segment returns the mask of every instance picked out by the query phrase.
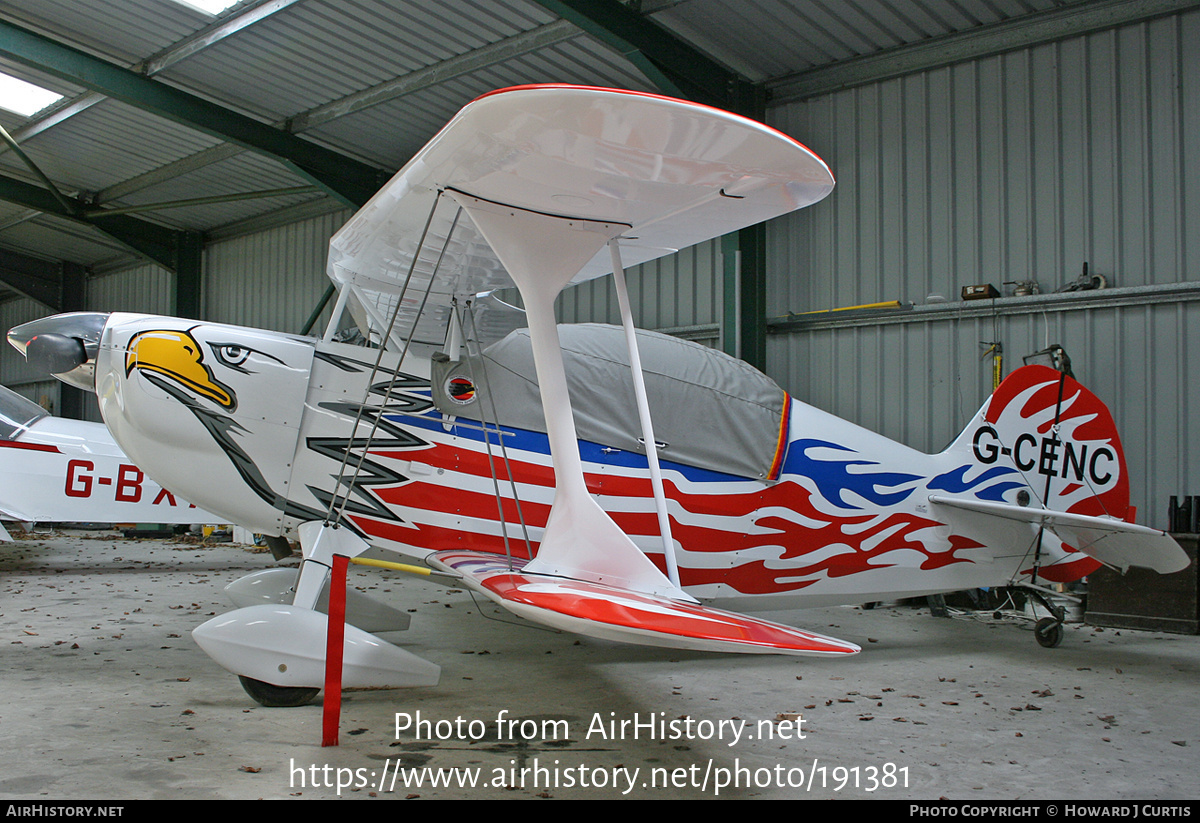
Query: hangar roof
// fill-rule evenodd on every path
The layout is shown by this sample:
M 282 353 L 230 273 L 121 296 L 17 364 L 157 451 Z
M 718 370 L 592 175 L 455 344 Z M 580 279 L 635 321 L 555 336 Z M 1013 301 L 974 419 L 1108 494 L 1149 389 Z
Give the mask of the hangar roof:
M 361 203 L 467 101 L 496 88 L 528 83 L 564 82 L 662 92 L 713 103 L 764 119 L 773 105 L 916 70 L 1168 13 L 1196 3 L 1170 0 L 644 0 L 243 0 L 214 16 L 172 0 L 0 0 L 0 71 L 63 94 L 62 100 L 28 118 L 0 110 L 6 141 L 0 144 L 0 270 L 5 258 L 68 261 L 102 272 L 148 257 L 170 267 L 173 240 L 185 232 L 210 240 Z

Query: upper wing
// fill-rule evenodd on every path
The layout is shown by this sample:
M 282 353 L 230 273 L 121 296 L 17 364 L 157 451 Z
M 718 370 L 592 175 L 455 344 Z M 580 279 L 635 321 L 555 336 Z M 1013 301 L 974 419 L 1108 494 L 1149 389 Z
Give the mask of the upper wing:
M 817 202 L 831 191 L 835 182 L 825 162 L 790 137 L 744 117 L 686 101 L 628 91 L 552 85 L 520 87 L 489 93 L 468 104 L 332 238 L 327 272 L 336 285 L 351 289 L 352 307 L 365 310 L 375 330 L 387 329 L 398 303 L 402 304 L 390 336 L 400 343 L 416 323 L 415 339 L 441 343 L 452 302 L 512 284 L 502 264 L 455 202 L 440 195 L 450 189 L 493 202 L 552 215 L 628 225 L 621 244 L 624 264 L 635 265 Z M 594 278 L 612 271 L 606 249 L 587 264 L 573 282 Z

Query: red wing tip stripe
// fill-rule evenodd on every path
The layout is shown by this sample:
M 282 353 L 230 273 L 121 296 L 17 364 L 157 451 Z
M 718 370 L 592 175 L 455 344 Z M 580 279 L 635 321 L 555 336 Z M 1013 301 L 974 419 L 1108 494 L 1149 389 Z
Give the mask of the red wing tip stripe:
M 16 441 L 0 440 L 0 447 L 21 449 L 54 453 L 62 453 L 58 447 L 43 444 L 25 443 Z
M 737 646 L 834 654 L 854 654 L 861 650 L 854 644 L 787 626 L 738 614 L 584 581 L 519 573 L 525 561 L 514 559 L 511 570 L 505 557 L 469 551 L 444 551 L 429 556 L 434 563 L 464 574 L 477 585 L 504 601 L 567 616 L 579 620 L 662 636 L 723 643 Z
M 855 645 L 789 627 L 714 609 L 677 602 L 625 590 L 595 585 L 582 581 L 515 574 L 503 574 L 490 577 L 481 584 L 504 600 L 596 623 L 667 636 L 772 649 L 851 654 L 859 651 Z

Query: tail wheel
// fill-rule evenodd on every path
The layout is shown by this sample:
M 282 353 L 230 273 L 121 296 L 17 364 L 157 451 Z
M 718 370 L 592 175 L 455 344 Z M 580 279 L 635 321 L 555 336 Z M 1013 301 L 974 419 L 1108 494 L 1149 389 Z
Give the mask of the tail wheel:
M 1045 648 L 1055 648 L 1061 643 L 1064 633 L 1062 623 L 1054 618 L 1047 617 L 1038 621 L 1035 626 L 1035 637 L 1039 645 Z
M 244 690 L 258 703 L 265 707 L 295 707 L 305 705 L 312 701 L 321 689 L 308 687 L 282 687 L 239 675 L 239 680 Z

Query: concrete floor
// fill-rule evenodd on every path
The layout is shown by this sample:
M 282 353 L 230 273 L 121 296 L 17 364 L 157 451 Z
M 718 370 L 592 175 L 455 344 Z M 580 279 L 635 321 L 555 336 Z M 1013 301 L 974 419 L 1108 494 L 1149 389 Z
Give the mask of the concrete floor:
M 413 614 L 413 628 L 393 639 L 444 668 L 440 686 L 426 689 L 363 691 L 345 695 L 339 747 L 321 747 L 321 704 L 292 709 L 263 709 L 193 644 L 188 631 L 229 607 L 220 589 L 244 573 L 276 565 L 269 555 L 241 546 L 127 540 L 109 535 L 59 532 L 0 546 L 1 689 L 0 798 L 32 800 L 327 798 L 783 798 L 1164 800 L 1196 798 L 1200 715 L 1196 697 L 1200 637 L 1069 626 L 1062 647 L 1042 650 L 1025 622 L 932 618 L 927 610 L 899 606 L 823 609 L 776 617 L 861 644 L 862 654 L 839 660 L 685 653 L 616 645 L 483 618 L 468 593 L 375 569 L 353 568 L 355 586 Z M 632 721 L 678 721 L 673 740 L 632 732 Z M 474 788 L 402 785 L 411 776 L 479 780 Z M 396 732 L 397 716 L 419 717 L 428 728 Z M 804 718 L 798 729 L 773 722 L 793 712 Z M 500 714 L 522 724 L 497 727 Z

